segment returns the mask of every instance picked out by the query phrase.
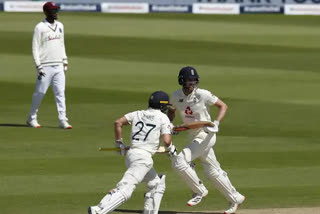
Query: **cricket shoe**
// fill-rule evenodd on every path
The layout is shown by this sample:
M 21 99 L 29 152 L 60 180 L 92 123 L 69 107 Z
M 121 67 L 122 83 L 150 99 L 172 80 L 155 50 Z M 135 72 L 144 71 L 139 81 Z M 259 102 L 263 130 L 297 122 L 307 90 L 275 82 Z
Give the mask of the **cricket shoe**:
M 65 129 L 72 129 L 72 126 L 65 120 L 60 120 L 59 123 L 59 127 Z
M 36 128 L 40 128 L 41 126 L 36 119 L 28 119 L 26 122 L 26 124 L 30 127 Z
M 230 208 L 223 213 L 225 214 L 232 214 L 236 212 L 236 211 L 239 207 L 245 200 L 245 196 L 244 196 L 240 194 L 239 195 L 236 200 L 238 202 L 234 203 L 231 203 Z
M 99 214 L 99 211 L 102 209 L 100 207 L 96 206 L 90 206 L 88 209 L 88 214 Z
M 206 191 L 201 195 L 197 194 L 198 193 L 193 193 L 192 197 L 187 203 L 188 206 L 194 206 L 200 203 L 202 199 L 203 198 L 207 196 L 208 194 L 208 190 L 204 190 Z

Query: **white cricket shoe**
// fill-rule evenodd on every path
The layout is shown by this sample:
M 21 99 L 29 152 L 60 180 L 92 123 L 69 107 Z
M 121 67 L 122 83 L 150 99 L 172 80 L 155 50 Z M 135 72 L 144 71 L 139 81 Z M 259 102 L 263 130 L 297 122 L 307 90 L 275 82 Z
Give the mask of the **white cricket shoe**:
M 65 129 L 72 129 L 72 126 L 65 120 L 60 120 L 59 123 L 59 127 Z
M 28 119 L 26 122 L 27 125 L 34 128 L 40 128 L 41 126 L 36 119 Z
M 225 214 L 230 214 L 235 213 L 238 208 L 245 200 L 245 196 L 244 196 L 240 194 L 239 195 L 237 198 L 237 203 L 231 203 L 230 208 L 223 213 Z
M 96 206 L 90 206 L 88 209 L 88 214 L 99 214 L 99 211 L 102 209 L 100 207 Z
M 194 206 L 200 203 L 202 199 L 203 198 L 207 196 L 208 194 L 208 190 L 204 190 L 206 191 L 201 195 L 197 194 L 198 193 L 193 193 L 192 197 L 187 203 L 188 206 Z

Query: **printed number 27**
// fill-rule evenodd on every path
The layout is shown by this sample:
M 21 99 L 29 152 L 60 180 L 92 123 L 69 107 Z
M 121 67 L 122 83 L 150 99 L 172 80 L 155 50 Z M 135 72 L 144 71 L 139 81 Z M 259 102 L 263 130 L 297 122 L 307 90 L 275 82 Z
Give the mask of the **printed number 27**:
M 141 121 L 138 122 L 134 125 L 136 126 L 140 126 L 140 127 L 139 131 L 135 133 L 132 137 L 133 140 L 135 140 L 139 141 L 140 139 L 135 137 L 138 135 L 139 135 L 139 134 L 143 129 L 145 124 Z M 150 133 L 156 126 L 157 125 L 151 124 L 146 124 L 146 126 L 151 127 L 146 134 L 143 140 L 144 141 L 146 141 L 147 138 Z

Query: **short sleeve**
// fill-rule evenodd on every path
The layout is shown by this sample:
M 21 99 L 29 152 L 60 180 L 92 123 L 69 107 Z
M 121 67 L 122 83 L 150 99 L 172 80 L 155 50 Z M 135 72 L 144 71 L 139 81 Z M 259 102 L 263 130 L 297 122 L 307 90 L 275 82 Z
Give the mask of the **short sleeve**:
M 163 115 L 163 120 L 162 120 L 163 122 L 161 126 L 161 132 L 162 136 L 164 134 L 171 134 L 171 124 L 168 117 L 164 114 Z
M 134 118 L 134 116 L 136 112 L 131 112 L 124 115 L 124 116 L 127 120 L 129 124 L 131 124 Z
M 175 97 L 173 92 L 170 96 L 169 101 L 169 102 L 174 108 L 176 106 Z
M 214 95 L 214 94 L 207 90 L 203 90 L 203 94 L 205 101 L 206 105 L 213 105 L 218 101 L 218 97 Z

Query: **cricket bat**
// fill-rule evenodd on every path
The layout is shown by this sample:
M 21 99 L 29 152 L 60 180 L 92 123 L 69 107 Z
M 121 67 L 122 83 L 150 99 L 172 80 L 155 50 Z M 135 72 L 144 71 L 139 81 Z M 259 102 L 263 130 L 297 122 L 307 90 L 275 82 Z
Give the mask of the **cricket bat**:
M 99 151 L 118 151 L 122 150 L 119 148 L 115 148 L 117 147 L 109 148 L 101 147 L 100 146 Z M 162 146 L 160 146 L 156 152 L 157 154 L 168 153 L 168 150 L 167 152 L 166 147 Z M 131 147 L 126 147 L 126 150 L 129 150 L 130 148 Z
M 187 123 L 175 126 L 174 126 L 173 130 L 176 131 L 185 131 L 190 129 L 194 129 L 201 128 L 205 126 L 208 126 L 213 127 L 214 125 L 214 124 L 208 121 L 197 121 L 195 122 Z

